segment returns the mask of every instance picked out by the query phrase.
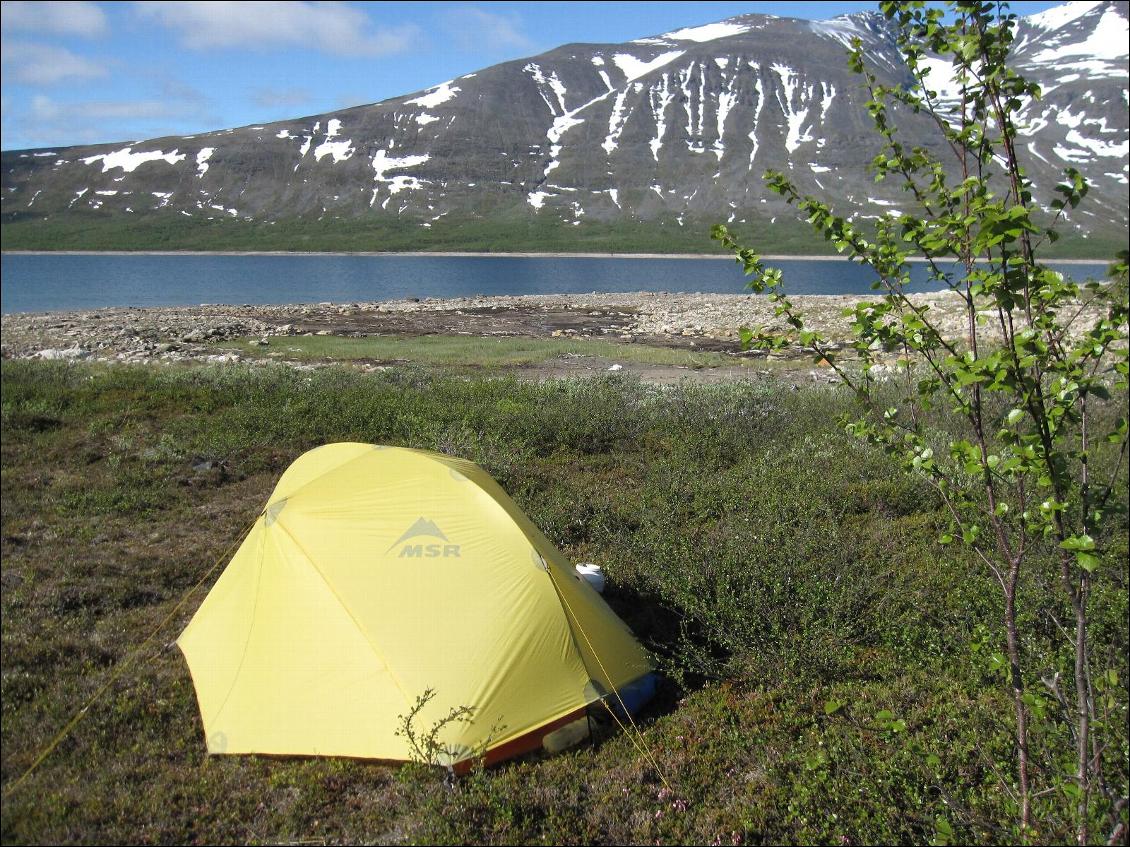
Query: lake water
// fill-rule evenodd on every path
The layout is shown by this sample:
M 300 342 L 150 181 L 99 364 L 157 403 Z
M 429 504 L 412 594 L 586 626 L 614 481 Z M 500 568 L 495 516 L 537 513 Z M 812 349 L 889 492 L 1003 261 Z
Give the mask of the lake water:
M 380 255 L 169 255 L 127 254 L 7 254 L 3 255 L 0 307 L 4 313 L 84 309 L 112 306 L 196 305 L 203 303 L 268 304 L 365 301 L 418 297 L 645 291 L 744 293 L 746 280 L 737 264 L 728 258 L 670 258 Z M 789 294 L 871 294 L 872 273 L 857 265 L 837 260 L 793 259 L 767 262 L 783 269 Z M 1054 267 L 1078 280 L 1102 276 L 1105 265 L 1060 262 Z M 918 291 L 936 290 L 939 286 L 928 282 L 925 265 L 914 265 Z

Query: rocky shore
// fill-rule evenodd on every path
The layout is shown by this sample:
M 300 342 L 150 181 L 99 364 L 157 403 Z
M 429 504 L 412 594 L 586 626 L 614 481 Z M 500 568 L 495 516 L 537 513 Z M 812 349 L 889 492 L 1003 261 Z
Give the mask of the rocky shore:
M 638 292 L 536 295 L 282 305 L 215 305 L 145 308 L 110 308 L 69 312 L 4 314 L 0 355 L 6 358 L 81 359 L 126 362 L 237 362 L 245 357 L 224 343 L 249 338 L 253 345 L 268 346 L 279 336 L 332 335 L 347 337 L 453 335 L 593 339 L 691 348 L 740 354 L 739 327 L 783 327 L 772 302 L 764 296 Z M 844 308 L 875 297 L 809 295 L 792 298 L 809 319 L 809 326 L 833 338 L 846 339 L 851 329 L 843 313 Z M 914 295 L 915 302 L 929 306 L 931 319 L 951 338 L 964 337 L 966 319 L 960 298 L 948 293 Z M 810 361 L 800 348 L 790 352 Z
M 249 337 L 268 341 L 275 336 L 312 334 L 353 336 L 461 333 L 476 335 L 552 337 L 594 337 L 631 342 L 701 344 L 714 349 L 737 348 L 738 327 L 775 323 L 772 304 L 762 296 L 706 294 L 666 294 L 641 292 L 576 295 L 538 295 L 284 305 L 214 305 L 144 308 L 105 308 L 88 311 L 5 314 L 2 318 L 2 356 L 14 358 L 91 358 L 127 361 L 210 358 L 217 342 Z M 865 297 L 796 297 L 826 328 L 842 322 L 840 309 Z

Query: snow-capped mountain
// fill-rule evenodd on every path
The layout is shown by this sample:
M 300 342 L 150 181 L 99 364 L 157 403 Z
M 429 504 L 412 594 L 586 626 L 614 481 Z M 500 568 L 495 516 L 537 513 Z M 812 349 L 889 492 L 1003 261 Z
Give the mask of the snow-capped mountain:
M 886 85 L 910 80 L 885 19 L 872 12 L 815 22 L 752 14 L 621 44 L 570 44 L 529 59 L 499 64 L 400 98 L 291 121 L 133 143 L 3 153 L 2 210 L 5 224 L 78 220 L 112 221 L 123 227 L 152 216 L 263 225 L 273 221 L 364 221 L 372 224 L 372 249 L 380 249 L 381 225 L 417 227 L 423 245 L 431 232 L 468 220 L 510 224 L 532 220 L 564 228 L 656 223 L 690 228 L 726 221 L 761 228 L 796 216 L 765 188 L 761 176 L 767 168 L 786 170 L 801 187 L 862 218 L 910 206 L 896 185 L 871 181 L 866 168 L 877 150 L 859 79 L 846 68 L 846 46 L 859 36 L 870 66 Z M 1092 185 L 1089 205 L 1067 223 L 1079 237 L 1124 238 L 1127 226 L 1128 142 L 1127 3 L 1071 2 L 1020 21 L 1013 53 L 1014 69 L 1042 85 L 1043 97 L 1020 110 L 1021 150 L 1042 202 L 1048 202 L 1065 166 L 1079 168 Z M 925 116 L 910 117 L 902 136 L 944 155 L 936 128 Z M 954 95 L 945 63 L 936 61 L 929 80 L 943 101 Z

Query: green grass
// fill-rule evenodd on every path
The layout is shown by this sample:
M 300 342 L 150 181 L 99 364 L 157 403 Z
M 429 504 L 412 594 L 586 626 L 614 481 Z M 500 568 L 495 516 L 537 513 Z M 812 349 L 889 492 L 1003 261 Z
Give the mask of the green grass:
M 345 252 L 352 251 L 424 252 L 433 251 L 511 252 L 579 252 L 723 254 L 721 247 L 710 239 L 710 229 L 718 220 L 685 218 L 681 226 L 673 217 L 650 221 L 582 222 L 576 226 L 540 217 L 503 218 L 487 220 L 445 218 L 424 229 L 422 221 L 369 217 L 286 218 L 273 222 L 187 218 L 174 212 L 133 215 L 74 211 L 44 219 L 18 213 L 6 215 L 0 223 L 0 236 L 5 250 L 77 250 L 144 251 L 148 250 Z M 766 253 L 794 255 L 827 255 L 833 251 L 828 243 L 814 237 L 804 221 L 784 220 L 772 224 L 751 214 L 748 223 L 734 229 L 744 233 Z M 1065 237 L 1047 250 L 1046 257 L 1112 259 L 1125 245 L 1125 233 L 1095 233 L 1088 239 Z
M 257 346 L 247 339 L 229 345 L 245 355 L 266 358 L 282 358 L 300 361 L 323 360 L 347 361 L 408 362 L 431 367 L 459 367 L 471 370 L 497 370 L 543 364 L 556 359 L 575 357 L 597 358 L 646 365 L 659 365 L 699 369 L 724 366 L 743 367 L 750 364 L 749 360 L 720 353 L 591 340 L 545 339 L 518 337 L 491 338 L 451 335 L 393 337 L 387 336 L 356 338 L 333 336 L 307 336 L 273 337 L 267 346 Z
M 1000 590 L 962 547 L 935 543 L 945 519 L 928 487 L 835 425 L 853 400 L 836 389 L 789 389 L 773 382 L 657 387 L 621 377 L 527 383 L 510 378 L 470 379 L 404 367 L 373 375 L 332 367 L 310 372 L 284 367 L 119 367 L 3 361 L 0 411 L 2 474 L 2 836 L 4 843 L 830 843 L 926 843 L 952 827 L 954 843 L 1016 842 L 1009 698 L 985 651 L 970 650 L 975 626 L 998 631 Z M 594 742 L 554 757 L 533 757 L 474 774 L 448 789 L 436 772 L 346 760 L 206 756 L 191 680 L 172 641 L 204 595 L 198 592 L 24 784 L 14 784 L 40 750 L 185 595 L 256 515 L 280 474 L 304 449 L 342 439 L 442 450 L 482 464 L 568 556 L 603 564 L 611 583 L 606 597 L 654 654 L 666 680 L 639 725 L 671 788 L 667 789 L 624 732 L 604 727 Z M 1113 791 L 1126 793 L 1128 755 L 1125 518 L 1109 518 L 1099 546 L 1114 551 L 1097 572 L 1091 603 L 1094 670 L 1117 672 L 1101 728 Z M 1039 675 L 1071 672 L 1071 650 L 1053 621 L 1070 615 L 1058 591 L 1054 551 L 1037 547 L 1022 576 L 1021 601 L 1029 690 L 1040 693 Z M 1057 763 L 1071 760 L 1071 740 L 1054 704 L 1044 696 L 1031 741 L 1038 784 L 1054 786 Z M 1072 840 L 1071 797 L 1054 789 L 1036 800 L 1037 842 Z M 1096 799 L 1096 839 L 1106 839 L 1108 800 Z M 1124 396 L 1109 412 L 1125 414 Z
M 69 214 L 49 218 L 7 217 L 0 225 L 5 250 L 122 250 L 285 251 L 371 251 L 580 252 L 719 253 L 723 252 L 709 237 L 711 221 L 676 223 L 673 219 L 644 223 L 638 222 L 604 223 L 584 222 L 576 227 L 541 218 L 487 220 L 440 220 L 430 228 L 420 226 L 421 221 L 373 217 L 309 219 L 283 219 L 276 222 L 190 219 L 176 214 L 151 214 L 137 220 L 133 215 Z M 796 228 L 795 246 L 801 250 L 806 242 Z

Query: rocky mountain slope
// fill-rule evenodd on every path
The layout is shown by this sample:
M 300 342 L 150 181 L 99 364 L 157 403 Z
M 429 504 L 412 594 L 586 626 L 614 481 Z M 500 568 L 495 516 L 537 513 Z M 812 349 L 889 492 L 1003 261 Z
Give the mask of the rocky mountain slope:
M 837 209 L 865 218 L 908 206 L 896 186 L 872 182 L 866 167 L 876 150 L 858 78 L 847 69 L 845 51 L 853 36 L 862 40 L 868 62 L 885 84 L 909 80 L 885 19 L 871 12 L 817 22 L 753 14 L 622 44 L 569 44 L 533 58 L 499 64 L 400 98 L 280 123 L 120 144 L 2 153 L 2 213 L 7 236 L 35 232 L 60 233 L 102 228 L 139 231 L 138 222 L 159 223 L 170 245 L 179 246 L 174 233 L 203 223 L 265 234 L 273 226 L 364 226 L 368 249 L 383 249 L 382 231 L 406 233 L 410 243 L 428 246 L 439 233 L 469 226 L 587 232 L 693 228 L 698 239 L 708 223 L 730 221 L 757 229 L 795 223 L 795 215 L 766 190 L 760 176 L 768 168 L 787 170 L 802 188 L 835 202 Z M 1093 185 L 1089 204 L 1067 223 L 1077 239 L 1125 240 L 1128 192 L 1127 3 L 1072 2 L 1020 21 L 1013 55 L 1016 70 L 1042 84 L 1044 97 L 1021 108 L 1022 151 L 1042 202 L 1048 202 L 1065 166 L 1078 167 Z M 937 131 L 925 117 L 906 122 L 905 137 L 937 149 Z M 946 64 L 937 61 L 930 79 L 944 100 L 955 95 Z

